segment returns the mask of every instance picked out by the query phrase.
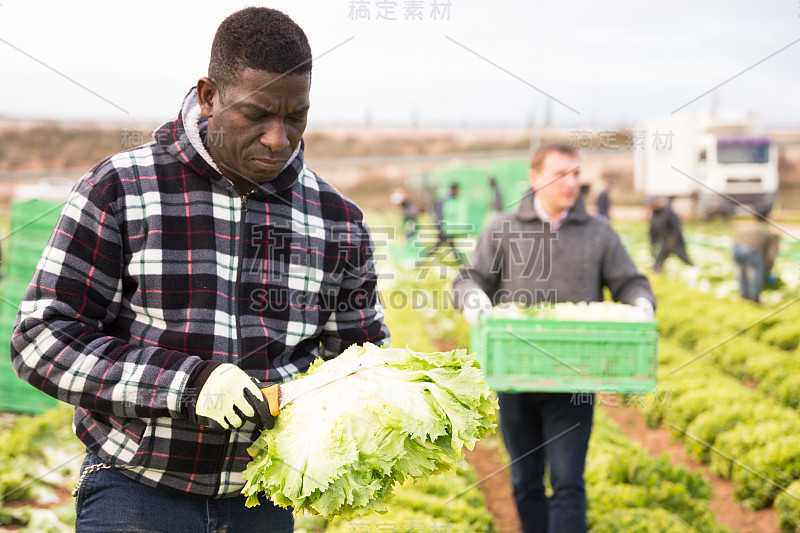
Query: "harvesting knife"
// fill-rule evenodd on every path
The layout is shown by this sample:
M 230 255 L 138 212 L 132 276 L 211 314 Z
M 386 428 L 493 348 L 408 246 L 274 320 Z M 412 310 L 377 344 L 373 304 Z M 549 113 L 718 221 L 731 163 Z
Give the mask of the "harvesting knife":
M 287 404 L 305 394 L 356 372 L 365 367 L 361 361 L 353 361 L 333 370 L 304 376 L 279 384 L 273 384 L 266 386 L 259 385 L 269 405 L 270 412 L 273 416 L 277 416 L 280 410 Z

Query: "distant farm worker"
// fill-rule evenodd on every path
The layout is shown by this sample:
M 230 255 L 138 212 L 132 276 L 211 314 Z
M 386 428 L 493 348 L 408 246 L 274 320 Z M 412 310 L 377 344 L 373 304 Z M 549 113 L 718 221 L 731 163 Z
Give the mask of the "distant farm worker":
M 177 118 L 158 128 L 151 143 L 115 155 L 95 165 L 75 186 L 22 303 L 11 345 L 12 364 L 21 378 L 59 400 L 75 405 L 74 430 L 88 450 L 76 494 L 76 532 L 146 531 L 151 532 L 292 532 L 292 511 L 268 503 L 245 508 L 242 473 L 249 459 L 247 448 L 275 421 L 256 382 L 281 382 L 306 369 L 317 358 L 336 356 L 352 343 L 383 343 L 388 337 L 378 296 L 372 243 L 360 209 L 306 167 L 302 137 L 308 119 L 312 56 L 304 31 L 279 10 L 252 7 L 233 13 L 220 24 L 213 41 L 208 73 L 187 94 Z
M 597 211 L 597 215 L 607 220 L 610 220 L 610 209 L 611 205 L 610 194 L 613 184 L 610 180 L 605 180 L 602 190 L 598 194 L 595 201 L 595 206 Z
M 756 302 L 760 302 L 760 295 L 772 270 L 779 246 L 779 236 L 766 227 L 766 218 L 756 217 L 760 222 L 743 225 L 737 228 L 734 238 L 733 258 L 735 263 L 736 276 L 739 282 L 741 297 Z
M 399 205 L 401 209 L 402 220 L 401 224 L 403 232 L 407 240 L 413 239 L 418 230 L 417 225 L 419 214 L 419 209 L 414 201 L 409 195 L 405 189 L 399 188 L 392 192 L 390 196 L 390 202 L 395 205 Z
M 606 286 L 615 301 L 640 306 L 652 318 L 655 300 L 648 280 L 638 272 L 611 225 L 587 214 L 580 191 L 580 163 L 577 151 L 567 144 L 545 144 L 532 155 L 529 176 L 531 190 L 523 197 L 518 210 L 497 215 L 481 233 L 470 261 L 459 272 L 453 286 L 456 301 L 470 325 L 477 326 L 481 314 L 497 304 L 511 302 L 533 305 L 550 302 L 602 301 Z M 511 460 L 512 484 L 517 509 L 525 533 L 582 533 L 586 531 L 586 498 L 583 474 L 593 417 L 593 400 L 576 402 L 574 393 L 531 392 L 501 392 L 499 396 L 501 430 Z M 544 480 L 547 465 L 552 495 L 547 498 Z
M 459 229 L 458 224 L 453 224 L 453 220 L 448 220 L 447 214 L 449 205 L 448 204 L 457 200 L 460 188 L 458 183 L 452 183 L 449 187 L 447 191 L 434 201 L 434 211 L 436 234 L 436 241 L 433 245 L 422 252 L 422 256 L 429 256 L 438 250 L 441 246 L 445 245 L 450 248 L 454 257 L 458 263 L 462 263 L 463 259 L 461 253 L 458 249 L 454 239 L 454 230 Z
M 693 265 L 688 255 L 682 231 L 681 222 L 676 213 L 672 210 L 670 202 L 658 197 L 651 197 L 646 200 L 651 213 L 649 229 L 651 248 L 654 258 L 653 272 L 661 272 L 666 259 L 669 255 L 674 254 L 688 265 Z
M 490 190 L 492 191 L 492 207 L 494 211 L 499 212 L 503 212 L 503 201 L 502 192 L 495 178 L 492 174 L 489 179 Z

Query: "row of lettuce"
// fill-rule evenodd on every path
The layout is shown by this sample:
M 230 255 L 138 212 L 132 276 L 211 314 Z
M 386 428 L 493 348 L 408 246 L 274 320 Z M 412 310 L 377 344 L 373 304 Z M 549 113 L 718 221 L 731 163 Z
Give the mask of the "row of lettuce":
M 652 457 L 624 436 L 620 430 L 598 410 L 586 475 L 589 495 L 589 525 L 593 532 L 724 532 L 708 509 L 712 489 L 702 477 L 670 462 L 667 456 Z M 76 480 L 82 454 L 81 446 L 70 432 L 69 408 L 61 407 L 38 416 L 9 417 L 0 430 L 0 494 L 3 498 L 0 525 L 12 525 L 30 531 L 69 531 L 74 519 L 73 501 L 65 494 Z M 452 476 L 440 476 L 401 487 L 396 493 L 396 501 L 389 513 L 352 520 L 327 520 L 311 517 L 298 519 L 296 530 L 337 533 L 343 531 L 494 531 L 493 519 L 486 508 L 474 472 L 468 470 Z M 383 294 L 395 346 L 408 345 L 421 352 L 468 345 L 469 329 L 447 300 L 452 269 L 432 261 L 409 271 L 402 268 L 393 270 L 393 281 Z M 652 420 L 666 420 L 665 416 L 653 412 Z M 690 353 L 676 344 L 675 349 Z
M 590 447 L 587 474 L 590 529 L 597 533 L 634 531 L 647 533 L 654 532 L 723 533 L 727 530 L 716 524 L 708 508 L 711 487 L 700 476 L 670 463 L 667 456 L 652 457 L 625 437 L 612 421 L 598 411 Z M 63 494 L 75 481 L 82 454 L 76 440 L 69 435 L 69 408 L 62 407 L 37 416 L 20 416 L 2 429 L 2 493 L 5 497 L 0 525 L 21 527 L 21 531 L 54 532 L 70 531 L 74 516 L 72 499 L 67 499 L 53 508 L 46 505 L 63 498 Z M 452 475 L 443 475 L 407 484 L 397 490 L 395 502 L 386 515 L 375 514 L 356 519 L 327 521 L 318 517 L 298 518 L 296 531 L 336 533 L 360 531 L 471 532 L 490 532 L 495 530 L 473 471 L 469 469 Z
M 800 246 L 793 242 L 784 242 L 775 265 L 779 288 L 766 290 L 764 294 L 765 308 L 739 299 L 730 254 L 732 242 L 729 236 L 705 234 L 692 228 L 687 237 L 695 266 L 690 267 L 673 258 L 669 260 L 664 275 L 651 277 L 660 299 L 658 315 L 663 342 L 660 347 L 659 393 L 645 403 L 649 424 L 669 426 L 697 459 L 707 462 L 712 472 L 737 483 L 735 496 L 749 509 L 760 509 L 774 505 L 778 513 L 780 527 L 787 532 L 800 529 L 800 408 L 800 363 L 795 353 L 800 343 L 800 305 L 796 289 L 800 283 L 797 267 Z M 447 276 L 439 275 L 433 284 L 418 275 L 409 284 L 418 291 L 428 289 L 434 305 L 421 310 L 426 319 L 418 325 L 434 336 L 457 339 L 460 346 L 468 342 L 468 328 L 449 310 Z M 648 271 L 652 261 L 641 227 L 637 225 L 622 236 L 642 271 Z M 424 261 L 423 266 L 441 272 L 442 266 Z
M 80 466 L 84 456 L 83 447 L 71 432 L 72 409 L 63 404 L 38 415 L 16 415 L 4 414 L 0 420 L 0 528 L 10 527 L 25 531 L 41 533 L 65 533 L 74 530 L 74 502 L 68 493 L 77 481 Z
M 776 508 L 780 527 L 787 532 L 800 529 L 800 394 L 800 362 L 795 353 L 800 343 L 800 298 L 795 290 L 800 281 L 797 271 L 798 245 L 785 242 L 775 266 L 780 282 L 778 290 L 767 290 L 764 308 L 738 298 L 730 254 L 731 238 L 695 233 L 687 237 L 696 265 L 689 268 L 673 258 L 668 262 L 665 274 L 651 277 L 659 299 L 660 347 L 659 393 L 643 403 L 650 425 L 665 425 L 686 442 L 687 449 L 698 459 L 706 462 L 713 473 L 737 483 L 735 495 L 748 509 Z M 418 290 L 428 289 L 438 307 L 422 309 L 426 319 L 419 326 L 434 335 L 458 339 L 458 344 L 468 343 L 468 328 L 448 309 L 446 276 L 438 276 L 438 281 L 430 283 L 418 276 L 410 283 Z M 628 233 L 623 236 L 641 269 L 647 271 L 652 260 L 636 225 L 636 233 Z
M 653 279 L 659 301 L 659 321 L 662 337 L 659 353 L 659 389 L 669 393 L 670 401 L 649 401 L 644 408 L 649 424 L 669 427 L 677 437 L 683 440 L 689 453 L 699 460 L 707 463 L 713 473 L 736 482 L 735 496 L 747 508 L 753 510 L 776 506 L 780 528 L 788 532 L 800 529 L 800 386 L 800 363 L 796 351 L 800 337 L 798 298 L 772 307 L 762 307 L 743 301 L 708 300 L 706 295 L 686 288 L 679 282 L 657 277 Z
M 718 224 L 707 224 L 689 223 L 683 228 L 688 253 L 694 265 L 688 266 L 675 256 L 669 256 L 664 265 L 663 275 L 669 279 L 679 281 L 689 288 L 720 299 L 735 301 L 739 299 L 739 287 L 732 255 L 733 245 L 733 226 L 747 221 L 728 221 Z M 800 242 L 794 239 L 791 232 L 783 230 L 779 223 L 772 230 L 780 236 L 779 250 L 772 270 L 769 283 L 761 294 L 761 301 L 774 306 L 794 299 L 800 286 L 800 278 L 797 265 L 800 260 Z M 644 271 L 649 271 L 654 262 L 645 228 L 639 223 L 620 222 L 615 224 L 621 232 L 625 244 L 637 265 Z
M 671 462 L 667 454 L 654 458 L 625 436 L 615 424 L 598 408 L 587 461 L 588 525 L 593 533 L 657 532 L 720 533 L 729 531 L 717 523 L 709 508 L 712 488 L 703 477 Z M 455 271 L 434 260 L 425 260 L 414 269 L 407 270 L 388 266 L 390 274 L 382 296 L 387 308 L 387 320 L 392 327 L 394 345 L 420 346 L 424 349 L 440 349 L 469 345 L 469 328 L 448 299 L 449 286 Z M 500 449 L 501 464 L 508 464 L 499 435 L 492 435 L 488 446 Z M 583 401 L 579 394 L 575 401 Z
M 599 408 L 596 413 L 587 461 L 586 477 L 588 504 L 588 527 L 594 533 L 630 532 L 653 533 L 659 532 L 678 533 L 721 533 L 729 531 L 718 523 L 708 506 L 712 495 L 710 484 L 699 474 L 693 473 L 684 467 L 671 463 L 667 453 L 655 458 L 629 440 Z

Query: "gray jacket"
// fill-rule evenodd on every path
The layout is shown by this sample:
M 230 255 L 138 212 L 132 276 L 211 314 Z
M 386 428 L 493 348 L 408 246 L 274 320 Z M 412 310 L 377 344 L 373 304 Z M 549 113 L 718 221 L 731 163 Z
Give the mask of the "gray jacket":
M 518 211 L 502 213 L 495 217 L 482 232 L 470 261 L 459 273 L 454 283 L 455 301 L 463 310 L 465 296 L 469 290 L 477 288 L 483 290 L 495 304 L 513 301 L 529 305 L 545 302 L 603 301 L 603 286 L 608 286 L 614 301 L 631 304 L 639 297 L 647 298 L 655 306 L 655 299 L 648 280 L 638 272 L 616 233 L 608 222 L 589 216 L 580 197 L 556 233 L 550 230 L 550 224 L 542 221 L 533 208 L 533 191 L 529 191 L 523 198 Z

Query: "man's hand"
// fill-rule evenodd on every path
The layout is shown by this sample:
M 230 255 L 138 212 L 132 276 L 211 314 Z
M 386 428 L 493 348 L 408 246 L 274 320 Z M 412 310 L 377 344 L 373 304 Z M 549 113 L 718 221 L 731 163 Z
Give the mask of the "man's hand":
M 206 418 L 214 421 L 224 429 L 238 428 L 247 420 L 262 425 L 267 429 L 272 429 L 274 425 L 274 417 L 270 414 L 269 407 L 260 389 L 248 375 L 238 367 L 229 363 L 223 363 L 211 372 L 199 391 L 194 411 L 199 419 Z
M 481 289 L 472 289 L 465 294 L 462 314 L 467 322 L 472 326 L 479 326 L 480 318 L 481 313 L 490 311 L 492 307 L 491 301 L 487 295 Z
M 651 321 L 654 317 L 654 309 L 653 305 L 651 301 L 644 297 L 639 297 L 634 301 L 634 305 L 642 310 L 644 315 Z

